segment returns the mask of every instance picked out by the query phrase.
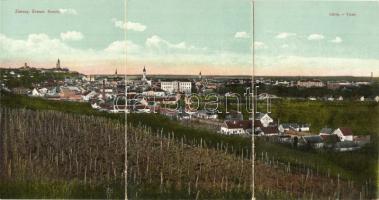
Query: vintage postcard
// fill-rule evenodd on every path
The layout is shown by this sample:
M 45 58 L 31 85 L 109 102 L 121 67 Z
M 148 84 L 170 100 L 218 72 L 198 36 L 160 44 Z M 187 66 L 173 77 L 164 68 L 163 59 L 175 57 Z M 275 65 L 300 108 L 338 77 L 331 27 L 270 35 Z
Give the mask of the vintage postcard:
M 0 0 L 1 17 L 0 38 L 0 199 L 245 199 L 378 199 L 379 68 L 379 1 L 367 1 L 191 0 L 112 0 L 54 0 Z

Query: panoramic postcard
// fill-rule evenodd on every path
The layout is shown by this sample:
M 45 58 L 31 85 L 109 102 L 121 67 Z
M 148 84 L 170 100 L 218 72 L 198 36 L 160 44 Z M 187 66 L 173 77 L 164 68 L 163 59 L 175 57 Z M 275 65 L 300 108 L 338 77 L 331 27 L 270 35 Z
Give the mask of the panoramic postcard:
M 191 0 L 96 0 L 0 0 L 1 17 L 0 38 L 0 199 L 257 199 L 379 199 L 379 153 L 379 1 L 367 1 Z

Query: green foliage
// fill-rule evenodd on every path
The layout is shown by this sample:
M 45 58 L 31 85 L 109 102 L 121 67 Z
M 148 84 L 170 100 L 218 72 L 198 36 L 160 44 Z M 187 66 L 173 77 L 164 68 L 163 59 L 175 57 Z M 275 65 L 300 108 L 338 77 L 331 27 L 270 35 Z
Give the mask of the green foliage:
M 73 199 L 104 199 L 108 198 L 117 199 L 124 199 L 124 180 L 107 183 L 99 184 L 95 185 L 85 184 L 79 181 L 74 180 L 72 181 L 14 181 L 0 182 L 0 197 L 4 199 L 10 198 L 15 199 L 24 199 L 22 198 L 33 199 L 35 198 L 40 199 L 52 199 L 56 198 Z M 106 188 L 110 188 L 112 192 L 108 189 Z
M 377 122 L 379 114 L 379 104 L 375 102 L 352 102 L 354 101 L 334 102 L 307 101 L 289 100 L 277 100 L 272 102 L 272 117 L 277 120 L 280 120 L 280 123 L 290 122 L 299 123 L 307 123 L 311 124 L 311 132 L 318 134 L 323 127 L 335 128 L 342 127 L 350 127 L 353 131 L 353 135 L 364 135 L 368 134 L 375 135 L 379 133 L 379 126 Z M 265 110 L 265 105 L 263 102 L 258 110 L 262 111 Z
M 7 87 L 12 88 L 19 87 L 32 88 L 34 84 L 38 84 L 42 83 L 46 81 L 58 81 L 66 79 L 64 78 L 76 77 L 80 74 L 76 72 L 63 72 L 57 73 L 53 71 L 45 70 L 44 69 L 45 73 L 40 70 L 36 69 L 23 70 L 19 69 L 0 69 L 0 82 L 4 82 Z M 12 70 L 15 74 L 16 75 L 11 75 L 10 73 Z M 21 75 L 18 78 L 17 75 Z M 3 76 L 5 75 L 6 77 Z
M 276 95 L 280 97 L 296 97 L 300 98 L 317 97 L 337 97 L 342 96 L 345 100 L 348 99 L 352 100 L 353 99 L 357 99 L 362 96 L 369 97 L 374 97 L 375 95 L 379 95 L 379 83 L 375 83 L 371 85 L 362 85 L 358 87 L 353 87 L 341 88 L 334 90 L 326 88 L 328 87 L 300 88 L 295 87 L 275 86 L 268 86 L 261 84 L 259 86 L 259 93 L 267 93 Z

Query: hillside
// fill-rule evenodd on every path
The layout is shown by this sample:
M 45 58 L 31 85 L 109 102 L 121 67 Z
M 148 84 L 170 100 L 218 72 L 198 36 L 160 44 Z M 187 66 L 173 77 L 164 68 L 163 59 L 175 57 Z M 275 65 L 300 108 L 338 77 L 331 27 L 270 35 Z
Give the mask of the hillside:
M 55 111 L 34 111 L 22 109 L 11 109 L 2 107 L 1 112 L 1 129 L 4 130 L 1 135 L 1 171 L 0 196 L 4 198 L 123 198 L 124 127 L 120 122 L 100 117 L 87 116 L 63 113 Z M 192 198 L 207 199 L 211 198 L 234 199 L 248 199 L 250 195 L 251 160 L 247 159 L 242 155 L 227 153 L 227 147 L 223 146 L 218 149 L 209 149 L 205 141 L 188 145 L 185 137 L 177 138 L 174 133 L 165 136 L 144 126 L 139 127 L 129 126 L 128 133 L 128 197 L 133 198 Z M 290 164 L 282 165 L 273 158 L 267 157 L 256 164 L 256 186 L 257 197 L 266 198 L 325 198 L 330 197 L 355 198 L 359 196 L 358 188 L 352 183 L 336 178 L 328 177 L 309 169 L 304 173 L 302 169 Z

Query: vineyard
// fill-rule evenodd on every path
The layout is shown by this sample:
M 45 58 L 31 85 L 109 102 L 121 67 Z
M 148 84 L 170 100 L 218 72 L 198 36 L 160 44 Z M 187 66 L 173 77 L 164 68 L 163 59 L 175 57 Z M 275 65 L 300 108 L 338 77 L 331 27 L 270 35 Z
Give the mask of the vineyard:
M 124 125 L 122 121 L 100 117 L 64 113 L 56 111 L 36 111 L 1 107 L 0 162 L 0 198 L 124 198 Z M 156 198 L 165 199 L 169 198 L 210 199 L 249 199 L 251 194 L 251 162 L 248 149 L 237 149 L 219 142 L 215 148 L 210 148 L 206 139 L 195 139 L 173 133 L 163 134 L 163 130 L 154 130 L 144 125 L 128 125 L 128 197 L 132 199 Z M 255 170 L 255 190 L 258 198 L 339 198 L 348 199 L 365 197 L 366 188 L 360 188 L 354 182 L 331 176 L 296 164 L 280 162 L 266 153 L 258 154 Z

